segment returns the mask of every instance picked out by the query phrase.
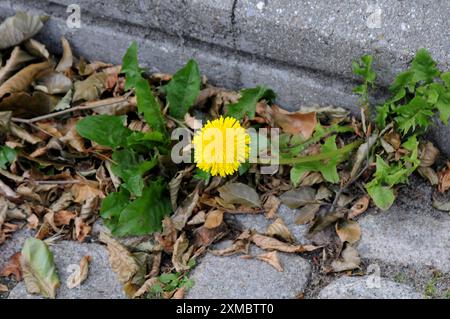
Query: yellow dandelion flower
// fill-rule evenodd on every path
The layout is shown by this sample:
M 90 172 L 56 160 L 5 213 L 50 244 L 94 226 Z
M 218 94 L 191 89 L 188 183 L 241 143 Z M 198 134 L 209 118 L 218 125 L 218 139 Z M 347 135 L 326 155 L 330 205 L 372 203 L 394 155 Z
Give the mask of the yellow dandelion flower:
M 239 166 L 249 158 L 249 152 L 250 136 L 235 118 L 229 117 L 225 118 L 221 117 L 212 121 L 208 121 L 201 130 L 197 131 L 193 139 L 194 151 L 194 159 L 197 164 L 197 167 L 206 172 L 208 172 L 213 176 L 219 175 L 223 177 L 232 174 L 238 170 Z

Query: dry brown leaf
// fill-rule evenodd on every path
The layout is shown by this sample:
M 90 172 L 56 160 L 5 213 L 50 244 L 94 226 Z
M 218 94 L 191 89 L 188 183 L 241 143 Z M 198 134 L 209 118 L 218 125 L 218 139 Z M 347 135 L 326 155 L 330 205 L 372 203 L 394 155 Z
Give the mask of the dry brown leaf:
M 295 239 L 290 231 L 282 219 L 283 218 L 277 218 L 273 223 L 269 225 L 266 231 L 266 234 L 273 237 L 279 237 L 283 239 L 288 242 L 292 243 L 296 240 Z
M 425 178 L 429 181 L 431 185 L 438 185 L 439 181 L 439 179 L 438 175 L 433 168 L 429 167 L 423 167 L 419 166 L 417 170 L 420 175 Z
M 314 222 L 308 231 L 308 235 L 307 236 L 311 238 L 314 235 L 320 232 L 336 222 L 338 220 L 344 217 L 346 212 L 344 209 L 336 209 L 335 211 L 329 212 L 328 213 L 328 209 L 324 209 L 322 208 L 317 215 L 317 216 Z
M 0 284 L 0 293 L 4 293 L 9 291 L 7 286 L 2 284 Z
M 92 227 L 87 224 L 81 217 L 77 217 L 76 219 L 75 217 L 75 234 L 76 238 L 79 242 L 83 242 L 88 235 L 90 234 Z
M 190 225 L 196 225 L 204 223 L 206 218 L 206 214 L 204 210 L 197 212 L 191 219 L 187 224 Z
M 142 296 L 150 290 L 155 284 L 159 283 L 159 281 L 157 277 L 153 277 L 146 280 L 144 284 L 136 291 L 132 297 L 134 298 L 138 298 Z
M 270 219 L 274 218 L 279 207 L 281 203 L 280 199 L 277 196 L 271 195 L 267 197 L 267 198 L 263 205 L 263 209 L 264 208 L 266 212 L 265 217 L 266 215 L 266 218 Z
M 343 243 L 344 242 L 348 242 L 351 244 L 353 244 L 360 240 L 361 234 L 361 230 L 360 226 L 356 221 L 348 220 L 344 220 L 337 223 L 336 224 L 336 232 Z
M 90 199 L 97 197 L 102 198 L 106 197 L 105 196 L 102 191 L 98 189 L 98 183 L 93 181 L 89 181 L 85 183 L 78 183 L 74 184 L 71 188 L 71 191 L 74 197 L 73 201 L 77 203 L 83 203 Z
M 366 195 L 365 195 L 360 198 L 357 201 L 351 208 L 349 213 L 348 218 L 352 219 L 356 217 L 365 212 L 368 208 L 370 200 L 368 196 Z
M 28 224 L 27 224 L 30 229 L 34 229 L 38 228 L 39 224 L 39 219 L 35 214 L 31 214 L 27 219 Z
M 184 299 L 185 291 L 186 293 L 186 289 L 183 285 L 183 287 L 177 289 L 173 295 L 171 299 Z
M 139 267 L 135 259 L 131 253 L 121 244 L 116 240 L 109 236 L 105 233 L 101 232 L 99 236 L 99 240 L 104 243 L 107 244 L 107 248 L 109 253 L 109 259 L 112 270 L 117 274 L 119 281 L 123 284 L 131 280 L 136 273 L 139 269 Z
M 298 208 L 307 204 L 315 203 L 315 199 L 316 191 L 315 189 L 309 186 L 302 186 L 298 188 L 290 190 L 281 195 L 280 199 L 282 203 L 292 209 Z
M 72 204 L 74 198 L 73 197 L 71 192 L 69 191 L 65 191 L 55 202 L 54 201 L 50 207 L 51 212 L 52 211 L 55 212 L 66 209 L 67 208 Z
M 447 165 L 447 167 L 441 170 L 438 174 L 439 180 L 438 189 L 440 192 L 444 192 L 450 189 L 450 162 L 448 162 Z
M 189 247 L 189 242 L 187 238 L 185 233 L 183 232 L 177 240 L 174 245 L 172 257 L 172 263 L 178 273 L 179 272 L 184 270 L 188 270 L 191 268 L 188 266 L 189 258 L 191 257 L 193 250 L 193 246 Z
M 87 279 L 89 271 L 89 265 L 91 261 L 91 256 L 83 256 L 79 264 L 79 268 L 69 276 L 66 282 L 69 289 L 72 289 L 79 286 Z
M 288 253 L 299 253 L 307 251 L 312 251 L 320 247 L 309 245 L 293 245 L 285 243 L 276 239 L 272 237 L 262 235 L 260 234 L 256 233 L 250 236 L 250 240 L 256 245 L 263 249 L 270 250 L 276 250 Z
M 217 240 L 225 236 L 227 232 L 228 229 L 225 223 L 222 223 L 220 226 L 212 229 L 209 229 L 203 226 L 199 227 L 200 228 L 195 229 L 194 234 L 195 238 L 194 239 L 194 245 L 197 247 L 206 247 L 208 246 Z
M 319 204 L 308 204 L 299 209 L 295 222 L 296 224 L 301 225 L 309 223 L 314 220 L 316 214 L 320 209 L 321 205 Z
M 271 110 L 271 114 L 274 121 L 276 125 L 282 128 L 284 132 L 296 135 L 296 134 L 300 134 L 306 139 L 311 137 L 317 124 L 316 112 L 305 113 L 297 112 L 293 112 L 291 113 L 282 109 L 275 105 L 272 105 Z
M 244 240 L 237 240 L 230 246 L 222 249 L 210 250 L 210 251 L 213 255 L 220 256 L 230 256 L 235 254 L 240 253 L 248 254 L 249 246 L 249 245 L 248 241 Z
M 209 229 L 218 227 L 223 221 L 224 213 L 222 210 L 213 210 L 206 215 L 204 226 L 205 227 Z
M 265 262 L 266 262 L 272 266 L 277 270 L 280 272 L 283 272 L 283 268 L 279 260 L 277 251 L 273 251 L 271 252 L 263 253 L 259 255 L 256 256 L 256 258 Z
M 14 72 L 21 68 L 25 63 L 34 59 L 36 58 L 32 56 L 25 52 L 26 51 L 21 50 L 19 46 L 16 46 L 11 53 L 9 58 L 4 66 L 0 68 L 0 85 Z
M 354 269 L 359 268 L 359 267 L 361 260 L 358 253 L 356 249 L 349 245 L 347 245 L 347 247 L 342 251 L 341 258 L 340 260 L 336 260 L 331 263 L 331 267 L 333 272 L 340 272 Z
M 245 206 L 254 207 L 261 207 L 261 201 L 258 194 L 255 189 L 245 184 L 241 183 L 228 183 L 218 189 L 220 196 L 226 204 L 240 204 Z
M 83 153 L 87 151 L 86 150 L 84 144 L 84 140 L 78 133 L 76 127 L 76 123 L 77 122 L 73 121 L 69 129 L 66 133 L 65 135 L 58 139 L 62 142 L 66 143 L 72 147 L 79 152 Z
M 199 200 L 199 190 L 197 187 L 182 203 L 176 210 L 172 217 L 171 217 L 174 225 L 176 229 L 181 231 L 185 226 L 187 222 L 192 215 L 193 211 L 197 204 Z
M 58 226 L 69 225 L 72 220 L 74 220 L 77 215 L 78 214 L 74 211 L 62 210 L 55 213 L 53 218 L 54 220 L 55 225 Z
M 8 261 L 4 267 L 0 272 L 0 276 L 5 277 L 12 275 L 15 277 L 16 281 L 21 281 L 22 278 L 22 274 L 20 265 L 20 261 L 21 253 L 17 252 L 10 257 Z
M 423 167 L 428 167 L 432 166 L 435 162 L 439 154 L 439 150 L 430 142 L 428 141 L 419 145 L 419 152 L 420 166 Z
M 55 70 L 58 72 L 66 72 L 72 67 L 73 63 L 73 57 L 71 48 L 69 43 L 67 39 L 62 36 L 61 39 L 63 49 L 63 53 L 62 57 L 57 66 Z
M 27 90 L 33 81 L 44 73 L 47 72 L 51 69 L 51 64 L 48 60 L 44 62 L 29 65 L 18 72 L 10 78 L 0 86 L 0 100 L 7 95 L 14 93 L 23 92 Z

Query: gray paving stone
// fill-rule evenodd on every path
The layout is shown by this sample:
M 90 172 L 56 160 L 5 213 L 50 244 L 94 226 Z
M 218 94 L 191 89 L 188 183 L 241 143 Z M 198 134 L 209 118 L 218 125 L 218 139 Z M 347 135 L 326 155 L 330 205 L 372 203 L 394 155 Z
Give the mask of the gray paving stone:
M 57 291 L 57 299 L 121 299 L 125 298 L 122 287 L 111 268 L 109 263 L 107 250 L 102 246 L 98 244 L 82 244 L 70 241 L 62 241 L 49 247 L 53 253 L 55 262 L 62 286 Z M 71 273 L 73 273 L 75 265 L 78 265 L 82 257 L 87 255 L 92 257 L 89 269 L 89 277 L 83 282 L 81 286 L 71 289 L 68 288 L 66 282 Z M 23 281 L 13 288 L 9 296 L 10 299 L 38 299 L 42 297 L 28 294 Z
M 409 286 L 397 283 L 381 278 L 359 277 L 353 277 L 343 276 L 330 284 L 321 290 L 318 296 L 319 299 L 422 299 L 423 295 L 415 291 Z
M 254 299 L 260 298 L 262 299 L 277 298 L 284 299 L 293 298 L 298 294 L 303 292 L 309 279 L 311 271 L 311 267 L 307 261 L 298 255 L 280 253 L 279 258 L 284 270 L 280 272 L 265 262 L 255 259 L 243 259 L 238 255 L 226 257 L 219 257 L 208 253 L 194 270 L 191 277 L 194 282 L 194 286 L 188 293 L 186 299 L 203 299 L 201 298 L 214 299 L 226 298 L 233 299 L 241 299 L 245 298 Z M 251 249 L 251 254 L 255 255 L 263 252 L 256 247 Z
M 438 211 L 432 208 L 432 187 L 417 177 L 413 177 L 409 186 L 405 186 L 400 192 L 395 204 L 387 211 L 376 214 L 370 213 L 359 220 L 362 231 L 361 240 L 357 248 L 361 257 L 378 260 L 395 265 L 410 265 L 417 268 L 430 266 L 445 272 L 450 272 L 450 216 L 446 213 Z

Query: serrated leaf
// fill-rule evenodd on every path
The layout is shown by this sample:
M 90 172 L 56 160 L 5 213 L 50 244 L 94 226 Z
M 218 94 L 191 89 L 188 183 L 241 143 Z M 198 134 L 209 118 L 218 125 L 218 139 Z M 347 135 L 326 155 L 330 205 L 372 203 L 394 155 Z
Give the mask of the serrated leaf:
M 240 121 L 246 115 L 251 119 L 255 118 L 256 106 L 257 102 L 262 99 L 265 99 L 269 101 L 275 99 L 275 93 L 270 89 L 265 86 L 256 86 L 258 87 L 241 90 L 240 93 L 241 96 L 237 103 L 227 105 L 227 116 L 231 116 Z
M 200 91 L 201 79 L 199 68 L 195 60 L 190 59 L 184 67 L 175 73 L 169 83 L 162 88 L 166 92 L 169 105 L 169 112 L 171 116 L 180 119 L 184 119 L 185 115 L 194 103 Z
M 25 242 L 21 252 L 20 263 L 26 288 L 29 293 L 36 294 L 40 294 L 47 298 L 51 298 L 54 299 L 56 295 L 56 289 L 61 285 L 58 277 L 53 259 L 53 255 L 43 241 L 33 238 L 28 238 Z
M 109 225 L 113 235 L 117 236 L 134 235 L 141 235 L 150 234 L 161 229 L 161 220 L 172 211 L 170 201 L 167 197 L 163 195 L 165 188 L 163 184 L 160 180 L 152 182 L 142 190 L 142 196 L 129 203 L 121 212 L 116 225 Z
M 127 147 L 127 138 L 131 135 L 132 131 L 124 126 L 125 116 L 97 115 L 89 116 L 77 122 L 76 126 L 78 134 L 99 144 L 104 146 L 108 146 L 112 148 L 123 147 Z
M 149 161 L 143 161 L 139 154 L 131 149 L 127 148 L 128 149 L 124 149 L 116 151 L 112 154 L 112 158 L 115 163 L 111 167 L 114 174 L 120 177 L 124 182 L 123 187 L 127 189 L 132 193 L 137 196 L 141 196 L 144 185 L 143 175 L 157 165 L 158 161 L 156 157 Z
M 307 172 L 312 172 L 316 171 L 321 173 L 325 180 L 332 183 L 336 183 L 339 182 L 339 176 L 337 172 L 337 165 L 343 160 L 344 156 L 335 156 L 325 161 L 322 160 L 294 165 L 291 170 L 290 174 L 292 183 L 294 184 L 294 186 L 298 185 Z M 324 143 L 321 147 L 322 153 L 332 152 L 338 150 L 336 143 L 336 134 L 327 138 Z
M 166 125 L 162 114 L 160 105 L 156 99 L 153 95 L 148 81 L 141 77 L 139 77 L 136 82 L 135 87 L 136 91 L 137 103 L 139 112 L 142 112 L 146 121 L 154 130 L 162 133 L 166 133 Z
M 431 122 L 431 118 L 434 114 L 426 100 L 420 96 L 415 96 L 409 103 L 400 106 L 395 109 L 395 111 L 398 116 L 396 119 L 399 128 L 403 133 L 403 135 L 407 134 L 412 128 L 413 132 L 417 127 L 427 127 Z
M 413 78 L 414 82 L 423 81 L 426 83 L 431 83 L 435 77 L 439 77 L 440 73 L 436 65 L 436 63 L 432 58 L 428 51 L 423 48 L 418 50 L 412 62 L 411 70 L 415 73 Z
M 142 71 L 139 66 L 138 59 L 138 45 L 134 40 L 123 57 L 122 61 L 122 65 L 121 72 L 125 74 L 126 76 L 125 90 L 128 90 L 136 86 L 137 81 L 141 76 Z
M 11 164 L 16 158 L 17 156 L 17 152 L 13 149 L 5 145 L 0 147 L 0 168 L 5 169 L 7 169 L 7 165 Z

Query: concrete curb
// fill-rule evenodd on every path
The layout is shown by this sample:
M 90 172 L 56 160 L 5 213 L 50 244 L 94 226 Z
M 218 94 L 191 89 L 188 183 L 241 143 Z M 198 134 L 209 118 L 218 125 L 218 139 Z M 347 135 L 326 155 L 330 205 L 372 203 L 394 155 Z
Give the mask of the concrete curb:
M 341 106 L 356 112 L 357 98 L 351 91 L 354 85 L 354 79 L 351 72 L 351 62 L 368 53 L 373 54 L 381 86 L 387 86 L 398 71 L 404 70 L 418 48 L 427 47 L 442 69 L 450 69 L 449 39 L 450 3 L 443 1 L 429 2 L 422 0 L 403 2 L 391 0 L 379 0 L 375 5 L 368 1 L 346 1 L 331 4 L 327 1 L 310 2 L 305 0 L 194 0 L 190 1 L 174 0 L 97 1 L 79 0 L 82 23 L 81 29 L 69 29 L 65 23 L 69 14 L 65 11 L 72 0 L 0 0 L 0 19 L 14 14 L 18 10 L 44 12 L 52 17 L 38 37 L 54 52 L 61 52 L 59 37 L 64 34 L 73 46 L 75 53 L 90 59 L 100 59 L 119 64 L 122 56 L 132 40 L 137 40 L 140 45 L 140 57 L 152 71 L 174 72 L 191 57 L 197 59 L 203 72 L 212 83 L 232 88 L 249 87 L 265 83 L 278 93 L 278 103 L 292 111 L 302 105 L 319 104 Z M 429 133 L 445 153 L 450 154 L 450 145 L 444 137 L 450 133 L 450 127 L 438 125 Z

